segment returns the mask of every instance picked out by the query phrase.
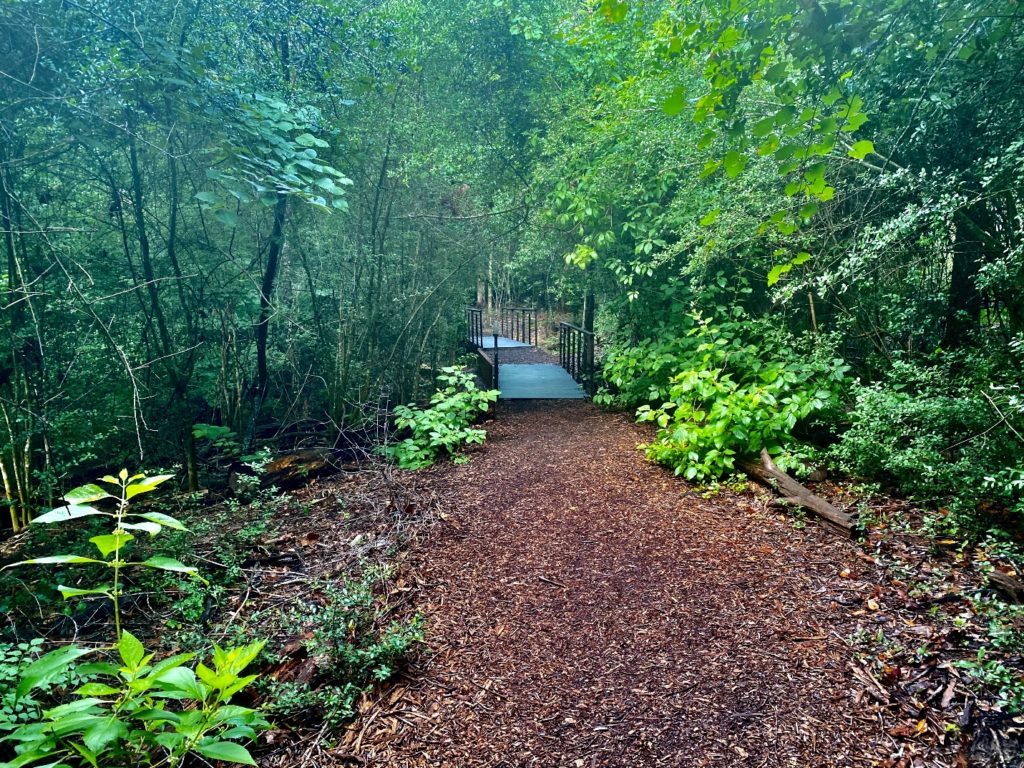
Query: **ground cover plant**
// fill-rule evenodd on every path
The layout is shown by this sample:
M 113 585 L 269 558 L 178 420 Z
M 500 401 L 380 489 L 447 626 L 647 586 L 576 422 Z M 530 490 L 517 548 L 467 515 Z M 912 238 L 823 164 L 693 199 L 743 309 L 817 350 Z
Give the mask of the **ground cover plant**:
M 473 426 L 498 398 L 498 390 L 481 390 L 477 388 L 474 375 L 457 367 L 443 368 L 438 378 L 439 388 L 431 397 L 427 408 L 421 408 L 415 405 L 399 405 L 394 410 L 396 427 L 400 431 L 408 431 L 411 435 L 386 448 L 387 455 L 395 459 L 400 467 L 406 469 L 417 469 L 429 466 L 440 457 L 448 457 L 456 463 L 463 463 L 469 459 L 460 452 L 463 447 L 482 443 L 486 437 L 485 429 Z

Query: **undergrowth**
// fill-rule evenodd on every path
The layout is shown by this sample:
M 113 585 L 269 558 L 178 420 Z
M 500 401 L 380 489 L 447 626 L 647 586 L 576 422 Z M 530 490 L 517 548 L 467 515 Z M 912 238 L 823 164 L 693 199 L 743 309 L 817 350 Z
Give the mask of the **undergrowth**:
M 594 399 L 601 404 L 637 408 L 637 420 L 656 424 L 655 439 L 642 446 L 649 458 L 668 466 L 688 480 L 712 482 L 737 470 L 736 461 L 754 457 L 765 448 L 784 470 L 802 466 L 803 457 L 794 434 L 798 425 L 839 408 L 848 367 L 837 357 L 808 360 L 779 346 L 774 357 L 767 357 L 751 342 L 749 325 L 738 321 L 713 322 L 694 314 L 687 333 L 657 337 L 611 349 L 604 359 L 603 374 L 609 385 Z
M 260 684 L 270 710 L 276 716 L 294 720 L 307 719 L 312 715 L 334 728 L 354 716 L 358 699 L 375 685 L 390 679 L 412 648 L 424 639 L 419 615 L 403 620 L 388 617 L 391 608 L 379 593 L 391 573 L 390 569 L 369 567 L 359 577 L 338 582 L 310 585 L 317 597 L 306 604 L 294 607 L 279 617 L 280 626 L 291 635 L 304 637 L 303 646 L 317 672 L 311 681 L 282 681 L 269 676 Z
M 467 460 L 461 449 L 465 446 L 482 443 L 486 437 L 486 431 L 472 426 L 498 397 L 498 390 L 479 390 L 472 374 L 457 367 L 446 367 L 438 377 L 440 387 L 431 398 L 426 409 L 412 404 L 397 406 L 394 410 L 396 426 L 400 432 L 405 431 L 410 435 L 385 449 L 385 454 L 396 460 L 402 469 L 419 469 L 432 465 L 439 457 L 446 456 L 459 464 Z

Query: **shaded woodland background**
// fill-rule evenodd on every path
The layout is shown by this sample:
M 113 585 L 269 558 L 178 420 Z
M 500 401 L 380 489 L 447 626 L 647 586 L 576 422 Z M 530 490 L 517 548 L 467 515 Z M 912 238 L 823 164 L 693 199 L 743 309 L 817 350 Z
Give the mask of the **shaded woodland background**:
M 464 308 L 479 296 L 578 312 L 587 290 L 597 293 L 608 405 L 659 407 L 683 372 L 718 366 L 734 381 L 762 381 L 766 365 L 786 384 L 771 396 L 804 398 L 757 439 L 805 467 L 822 463 L 904 490 L 976 523 L 981 509 L 1020 510 L 1024 420 L 1020 390 L 1024 325 L 1022 226 L 1022 9 L 1012 0 L 704 3 L 378 2 L 121 3 L 5 2 L 0 30 L 0 209 L 4 239 L 2 404 L 4 488 L 15 528 L 76 480 L 123 463 L 175 467 L 194 489 L 211 435 L 230 435 L 243 451 L 310 438 L 330 444 L 392 405 L 429 396 L 437 370 L 458 356 Z M 720 455 L 693 457 L 670 433 L 663 460 L 692 477 L 715 477 L 732 469 Z M 729 421 L 720 449 L 750 452 Z M 704 342 L 737 352 L 709 362 Z

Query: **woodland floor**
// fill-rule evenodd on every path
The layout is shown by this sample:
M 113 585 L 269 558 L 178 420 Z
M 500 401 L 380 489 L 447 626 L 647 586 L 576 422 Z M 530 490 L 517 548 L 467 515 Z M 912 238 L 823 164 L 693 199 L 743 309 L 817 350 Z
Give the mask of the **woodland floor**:
M 503 404 L 486 445 L 468 465 L 433 470 L 424 480 L 445 495 L 446 523 L 411 551 L 410 561 L 427 627 L 428 647 L 402 682 L 355 723 L 336 752 L 379 766 L 869 766 L 891 746 L 872 708 L 861 705 L 845 637 L 862 601 L 838 572 L 858 558 L 856 545 L 814 527 L 799 531 L 758 507 L 751 496 L 725 492 L 707 500 L 661 468 L 648 464 L 635 447 L 646 435 L 624 416 L 610 415 L 585 402 Z
M 650 434 L 624 414 L 605 413 L 586 401 L 505 401 L 469 463 L 407 474 L 380 463 L 307 483 L 293 498 L 303 513 L 280 516 L 280 528 L 227 610 L 268 634 L 264 609 L 318 601 L 317 583 L 356 572 L 369 561 L 398 565 L 382 596 L 389 617 L 423 616 L 427 639 L 396 679 L 360 700 L 357 717 L 337 733 L 316 721 L 283 723 L 269 738 L 259 763 L 267 768 L 317 768 L 358 765 L 406 768 L 685 766 L 943 768 L 1024 766 L 1024 719 L 1005 714 L 993 689 L 981 687 L 960 667 L 991 642 L 989 618 L 978 607 L 995 596 L 982 563 L 1014 575 L 982 549 L 922 534 L 921 513 L 908 503 L 886 497 L 859 498 L 850 487 L 825 482 L 815 489 L 845 510 L 861 504 L 867 513 L 862 539 L 849 541 L 777 508 L 769 492 L 702 494 L 635 450 Z M 285 660 L 266 674 L 317 686 L 316 645 L 283 632 L 271 638 Z M 505 362 L 549 362 L 544 352 L 511 350 Z M 1022 658 L 1011 648 L 999 656 L 1018 671 Z

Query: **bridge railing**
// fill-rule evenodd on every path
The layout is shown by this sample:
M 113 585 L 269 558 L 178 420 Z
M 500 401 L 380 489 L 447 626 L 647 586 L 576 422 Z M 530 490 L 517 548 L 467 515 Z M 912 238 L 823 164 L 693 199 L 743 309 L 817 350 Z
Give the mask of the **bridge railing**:
M 558 328 L 559 334 L 559 363 L 572 377 L 577 383 L 581 384 L 588 394 L 593 395 L 595 390 L 594 359 L 594 333 L 572 324 L 560 321 Z
M 483 330 L 484 326 L 483 313 L 483 309 L 473 308 L 467 308 L 466 312 L 467 322 L 467 342 L 471 345 L 478 348 L 483 346 Z
M 498 310 L 498 326 L 500 335 L 519 342 L 535 346 L 537 342 L 537 321 L 536 310 L 532 308 L 516 307 L 503 307 Z

